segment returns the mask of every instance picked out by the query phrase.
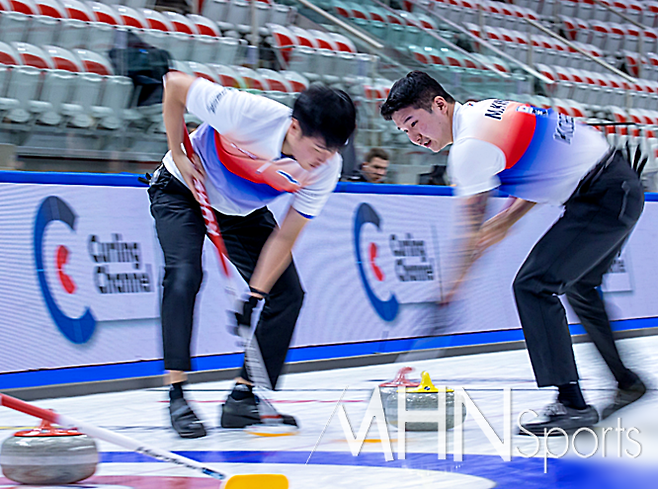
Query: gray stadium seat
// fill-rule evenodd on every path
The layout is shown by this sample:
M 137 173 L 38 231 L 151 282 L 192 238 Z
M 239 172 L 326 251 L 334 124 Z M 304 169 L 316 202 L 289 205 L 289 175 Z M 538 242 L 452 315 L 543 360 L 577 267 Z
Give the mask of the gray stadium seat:
M 80 128 L 92 128 L 96 121 L 91 115 L 92 107 L 98 105 L 103 81 L 103 76 L 93 73 L 82 73 L 78 75 L 71 103 L 63 103 L 61 107 L 61 112 L 69 118 L 68 123 L 69 125 Z
M 30 21 L 30 16 L 18 12 L 2 11 L 0 9 L 0 40 L 7 43 L 12 42 L 19 42 L 23 41 L 27 32 Z
M 105 78 L 103 94 L 99 105 L 91 108 L 93 116 L 98 120 L 98 127 L 114 130 L 120 129 L 127 122 L 132 122 L 141 119 L 141 115 L 135 110 L 129 108 L 132 99 L 133 91 L 133 84 L 130 78 L 122 76 L 109 76 Z
M 205 0 L 203 6 L 202 15 L 216 22 L 218 25 L 222 32 L 235 29 L 235 27 L 227 21 L 229 2 L 228 0 Z
M 139 33 L 139 35 L 143 41 L 155 47 L 169 51 L 170 47 L 170 34 L 166 32 L 160 30 L 150 29 L 146 29 Z
M 41 104 L 37 103 L 36 99 L 38 92 L 41 79 L 41 70 L 28 66 L 17 66 L 12 69 L 6 96 L 0 100 L 0 118 L 9 122 L 16 123 L 27 123 L 33 118 L 33 114 L 48 109 Z
M 11 70 L 7 66 L 0 64 L 0 97 L 3 97 L 6 91 L 8 79 L 9 79 Z
M 62 70 L 45 70 L 44 80 L 41 92 L 40 100 L 48 104 L 47 109 L 38 115 L 37 120 L 43 124 L 55 126 L 60 124 L 64 119 L 61 109 L 63 103 L 69 102 L 77 79 L 77 75 L 71 72 Z
M 293 49 L 290 61 L 289 70 L 298 72 L 311 81 L 318 81 L 322 78 L 317 66 L 317 60 L 316 51 L 312 48 L 301 46 L 297 46 Z
M 46 44 L 53 44 L 60 26 L 60 21 L 58 19 L 43 15 L 38 15 L 33 17 L 26 36 L 26 42 L 39 46 Z
M 192 42 L 191 51 L 188 59 L 200 63 L 208 63 L 217 62 L 218 52 L 221 46 L 219 38 L 206 35 L 197 35 L 192 37 Z
M 192 49 L 192 44 L 194 40 L 192 36 L 181 32 L 173 32 L 169 34 L 169 51 L 173 59 L 181 61 L 185 61 L 189 60 Z
M 83 49 L 87 47 L 87 37 L 91 24 L 82 20 L 74 19 L 61 19 L 61 24 L 58 38 L 57 39 L 57 45 L 67 49 L 74 49 L 76 48 Z
M 237 39 L 227 37 L 219 38 L 220 46 L 216 54 L 215 63 L 226 65 L 230 65 L 234 63 L 240 43 Z
M 88 50 L 105 54 L 109 52 L 114 46 L 116 28 L 106 23 L 94 22 L 89 24 L 89 30 L 87 45 Z

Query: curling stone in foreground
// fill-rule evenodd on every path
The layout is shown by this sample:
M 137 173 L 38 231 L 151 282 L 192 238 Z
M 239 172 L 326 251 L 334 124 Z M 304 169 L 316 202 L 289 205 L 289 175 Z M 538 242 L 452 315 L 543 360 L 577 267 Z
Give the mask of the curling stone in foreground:
M 8 478 L 18 483 L 36 485 L 45 485 L 68 484 L 77 482 L 92 476 L 95 472 L 98 461 L 98 452 L 94 440 L 76 430 L 66 430 L 54 428 L 47 422 L 43 421 L 40 427 L 32 430 L 20 431 L 4 441 L 0 453 L 0 464 L 3 474 Z
M 434 386 L 428 373 L 423 371 L 420 385 L 416 387 L 406 387 L 406 411 L 420 411 L 424 410 L 437 412 L 438 406 L 439 389 Z M 398 426 L 398 392 L 394 391 L 382 399 L 385 415 L 388 423 L 396 427 Z M 454 391 L 451 389 L 446 389 L 446 429 L 450 430 L 457 424 L 461 424 L 466 416 L 465 408 L 462 409 L 462 414 L 461 419 L 455 421 L 454 410 Z M 430 422 L 413 422 L 404 424 L 407 431 L 438 431 L 438 423 Z

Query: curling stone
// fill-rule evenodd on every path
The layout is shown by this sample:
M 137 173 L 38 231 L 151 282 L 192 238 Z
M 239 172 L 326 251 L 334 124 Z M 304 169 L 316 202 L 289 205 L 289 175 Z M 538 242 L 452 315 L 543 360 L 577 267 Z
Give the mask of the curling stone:
M 414 411 L 431 410 L 436 412 L 438 408 L 438 402 L 439 390 L 434 386 L 428 373 L 423 371 L 420 384 L 416 387 L 405 387 L 406 393 L 406 411 Z M 388 423 L 393 426 L 398 427 L 398 392 L 395 390 L 387 395 L 385 400 L 382 396 L 382 400 L 385 414 Z M 462 409 L 462 416 L 460 420 L 455 420 L 454 411 L 454 391 L 451 389 L 446 389 L 446 429 L 450 430 L 457 424 L 461 424 L 466 416 L 465 409 Z M 407 431 L 438 431 L 438 423 L 428 422 L 413 422 L 404 424 Z
M 379 389 L 384 406 L 388 397 L 393 394 L 397 394 L 398 387 L 403 386 L 406 388 L 414 388 L 420 386 L 420 380 L 411 380 L 407 378 L 407 375 L 411 373 L 414 369 L 411 367 L 403 367 L 398 372 L 395 378 L 391 381 L 385 382 L 379 385 Z
M 54 428 L 48 422 L 43 421 L 39 428 L 17 432 L 11 437 L 5 440 L 0 451 L 0 464 L 3 474 L 8 478 L 18 483 L 34 485 L 53 485 L 74 483 L 90 477 L 95 473 L 98 460 L 98 452 L 94 440 L 76 430 L 66 430 Z

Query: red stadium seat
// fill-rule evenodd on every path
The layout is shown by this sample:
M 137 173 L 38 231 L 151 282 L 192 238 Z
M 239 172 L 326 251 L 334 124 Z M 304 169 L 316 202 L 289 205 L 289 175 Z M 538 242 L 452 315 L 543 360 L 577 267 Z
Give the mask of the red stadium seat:
M 273 37 L 274 43 L 274 47 L 286 63 L 290 61 L 292 51 L 295 46 L 300 45 L 296 35 L 286 27 L 275 24 L 270 24 L 269 27 Z
M 371 21 L 386 22 L 386 11 L 378 7 L 373 5 L 367 6 L 369 16 Z
M 358 19 L 370 20 L 370 16 L 368 11 L 365 6 L 363 6 L 356 2 L 350 2 L 349 7 L 351 10 L 351 17 Z
M 649 27 L 658 27 L 658 1 L 645 1 L 645 8 L 643 14 L 643 24 Z
M 46 52 L 50 59 L 54 68 L 71 72 L 81 72 L 85 71 L 80 61 L 72 52 L 57 46 L 43 46 L 43 50 Z
M 639 2 L 636 0 L 627 0 L 623 3 L 625 3 L 626 9 L 625 14 L 633 20 L 640 23 L 643 22 L 643 13 L 644 11 L 643 2 Z
M 319 48 L 332 50 L 335 51 L 339 51 L 338 45 L 328 32 L 310 29 L 309 28 L 308 33 L 313 36 L 316 40 Z
M 15 49 L 10 45 L 4 42 L 0 42 L 0 65 L 16 66 L 22 64 L 19 56 Z
M 140 9 L 140 12 L 146 20 L 149 29 L 157 30 L 165 32 L 169 32 L 174 31 L 173 24 L 161 13 L 157 11 L 150 9 L 143 8 L 145 9 Z
M 565 30 L 569 40 L 576 40 L 577 35 L 578 26 L 574 18 L 565 16 L 561 14 L 560 19 Z
M 299 27 L 295 26 L 289 26 L 288 29 L 290 31 L 295 35 L 298 41 L 298 45 L 303 46 L 314 48 L 320 48 L 319 44 L 315 37 L 309 32 Z
M 88 2 L 87 4 L 93 13 L 94 19 L 97 22 L 103 23 L 111 25 L 116 26 L 124 25 L 122 18 L 117 11 L 110 6 L 99 2 Z
M 651 52 L 655 52 L 658 48 L 658 30 L 651 28 L 652 29 L 647 29 L 643 31 L 643 41 L 642 52 L 644 53 Z
M 10 7 L 12 11 L 21 13 L 29 15 L 39 15 L 38 7 L 33 0 L 8 0 Z
M 117 12 L 123 21 L 123 25 L 140 29 L 144 29 L 149 28 L 149 24 L 143 14 L 132 8 L 122 5 L 115 5 L 114 7 Z
M 54 68 L 51 61 L 46 53 L 43 52 L 41 48 L 28 43 L 18 42 L 13 42 L 12 46 L 17 53 L 22 65 L 29 66 L 41 69 L 50 69 Z
M 544 64 L 536 64 L 536 68 L 541 74 L 554 81 L 557 80 L 557 77 L 554 70 L 550 67 Z
M 289 93 L 295 92 L 294 91 L 291 83 L 287 80 L 278 72 L 273 70 L 265 69 L 258 69 L 257 71 L 259 75 L 263 78 L 269 87 L 269 90 L 274 91 Z
M 215 83 L 219 82 L 217 75 L 210 67 L 204 64 L 191 61 L 186 63 L 190 72 L 195 76 L 207 79 Z
M 219 81 L 222 85 L 226 87 L 239 88 L 247 88 L 242 78 L 235 70 L 228 66 L 217 64 L 212 64 L 208 66 L 210 66 L 215 72 Z
M 39 14 L 51 17 L 60 19 L 68 17 L 68 13 L 61 3 L 57 0 L 34 0 Z
M 265 79 L 257 72 L 249 68 L 240 66 L 236 66 L 234 69 L 242 78 L 248 89 L 263 91 L 271 90 Z
M 281 71 L 280 73 L 290 84 L 294 92 L 301 92 L 305 90 L 309 85 L 309 81 L 304 76 L 297 72 L 289 71 Z
M 337 45 L 339 51 L 355 53 L 358 51 L 352 41 L 346 37 L 340 34 L 336 33 L 329 33 L 330 35 Z
M 352 10 L 350 6 L 340 1 L 337 0 L 331 3 L 335 14 L 341 17 L 347 18 L 348 19 L 352 17 Z
M 109 60 L 100 54 L 89 50 L 81 49 L 76 49 L 72 51 L 80 60 L 85 72 L 98 74 L 101 75 L 113 75 L 113 69 Z
M 178 13 L 169 11 L 165 11 L 163 14 L 171 23 L 173 26 L 175 31 L 187 34 L 193 35 L 200 34 L 195 24 L 185 16 Z
M 93 14 L 89 7 L 82 2 L 78 0 L 62 0 L 62 4 L 66 12 L 69 19 L 74 19 L 83 21 L 88 22 L 94 21 L 95 19 Z
M 216 22 L 206 17 L 199 15 L 190 14 L 186 17 L 195 25 L 199 34 L 204 35 L 217 37 L 221 37 L 221 32 Z

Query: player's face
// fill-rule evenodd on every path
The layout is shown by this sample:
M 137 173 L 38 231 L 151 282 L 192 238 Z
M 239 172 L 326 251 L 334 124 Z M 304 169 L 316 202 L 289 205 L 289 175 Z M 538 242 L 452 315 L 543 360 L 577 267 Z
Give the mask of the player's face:
M 302 136 L 297 146 L 294 156 L 298 163 L 306 170 L 312 170 L 322 165 L 335 155 L 336 151 L 326 147 L 323 138 Z
M 287 148 L 296 161 L 306 170 L 312 170 L 324 164 L 332 157 L 336 154 L 336 150 L 327 147 L 323 137 L 305 136 L 302 132 L 297 121 L 293 119 L 291 126 L 286 137 L 286 141 L 283 149 Z
M 410 106 L 399 110 L 394 113 L 392 117 L 398 128 L 407 134 L 412 143 L 428 148 L 434 152 L 438 152 L 448 144 L 452 142 L 452 123 L 448 108 L 447 102 L 441 97 L 436 97 L 432 105 L 432 112 L 428 111 L 422 108 L 417 109 Z

